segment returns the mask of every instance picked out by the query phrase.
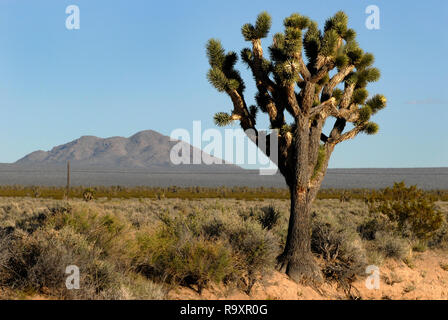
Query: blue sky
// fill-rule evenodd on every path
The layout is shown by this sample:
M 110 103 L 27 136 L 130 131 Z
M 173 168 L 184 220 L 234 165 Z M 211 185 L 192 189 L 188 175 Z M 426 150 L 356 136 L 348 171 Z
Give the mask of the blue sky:
M 0 5 L 0 107 L 1 115 L 0 138 L 0 162 L 13 162 L 30 152 L 40 149 L 46 150 L 84 135 L 109 136 L 129 136 L 141 130 L 152 129 L 168 135 L 176 128 L 192 129 L 193 120 L 202 120 L 202 128 L 215 128 L 212 119 L 214 112 L 231 110 L 230 100 L 209 85 L 205 75 L 208 68 L 204 45 L 209 38 L 219 38 L 227 50 L 239 51 L 248 45 L 242 38 L 240 28 L 245 22 L 253 22 L 259 12 L 266 10 L 273 16 L 273 29 L 263 44 L 267 47 L 273 33 L 280 31 L 283 18 L 295 12 L 310 16 L 322 25 L 329 16 L 342 9 L 350 16 L 350 27 L 357 29 L 359 43 L 364 50 L 375 54 L 377 67 L 382 71 L 382 79 L 369 87 L 371 93 L 384 93 L 388 99 L 388 108 L 374 117 L 381 127 L 377 136 L 362 136 L 337 146 L 329 167 L 415 167 L 448 166 L 447 122 L 448 118 L 448 100 L 446 88 L 448 41 L 447 37 L 448 5 L 446 1 L 387 1 L 383 0 L 315 1 L 165 1 L 43 0 L 37 1 L 1 0 Z M 80 6 L 81 30 L 67 30 L 65 8 L 71 4 Z M 365 8 L 372 3 L 380 8 L 380 30 L 367 30 Z M 251 77 L 244 65 L 239 65 L 249 88 L 246 93 L 249 104 L 255 92 Z M 260 126 L 267 126 L 267 122 L 259 121 Z

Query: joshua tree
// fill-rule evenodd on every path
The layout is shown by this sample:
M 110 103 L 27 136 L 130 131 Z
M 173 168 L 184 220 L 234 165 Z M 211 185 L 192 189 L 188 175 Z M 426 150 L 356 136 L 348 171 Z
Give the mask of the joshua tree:
M 83 197 L 84 201 L 88 202 L 94 199 L 95 195 L 95 190 L 92 188 L 88 188 L 83 191 Z
M 361 133 L 374 134 L 378 131 L 378 125 L 370 120 L 371 116 L 386 106 L 386 99 L 382 94 L 368 98 L 367 83 L 379 80 L 380 71 L 370 66 L 374 63 L 373 54 L 362 51 L 355 40 L 356 34 L 354 30 L 347 27 L 348 19 L 344 12 L 338 12 L 326 21 L 323 31 L 319 30 L 317 23 L 302 15 L 294 14 L 284 20 L 284 32 L 275 34 L 269 50 L 270 59 L 264 57 L 261 39 L 267 37 L 271 26 L 271 17 L 264 11 L 258 16 L 255 25 L 246 24 L 241 28 L 245 40 L 251 43 L 251 47 L 241 50 L 241 58 L 253 74 L 257 88 L 256 105 L 247 106 L 244 95 L 245 86 L 239 72 L 234 68 L 238 58 L 235 52 L 225 52 L 219 40 L 212 39 L 207 42 L 207 54 L 211 68 L 208 73 L 208 80 L 218 91 L 226 93 L 231 99 L 233 106 L 231 113 L 217 113 L 214 118 L 217 125 L 223 126 L 237 120 L 249 137 L 266 155 L 275 161 L 290 190 L 291 208 L 287 240 L 283 253 L 278 257 L 279 269 L 285 272 L 295 281 L 321 281 L 321 273 L 311 253 L 310 240 L 311 235 L 310 218 L 310 209 L 325 175 L 330 157 L 336 145 Z M 268 115 L 272 134 L 278 135 L 277 157 L 274 157 L 269 143 L 263 148 L 260 137 L 266 132 L 256 130 L 256 117 L 258 109 Z M 322 133 L 325 122 L 331 117 L 336 120 L 329 134 Z M 286 123 L 285 111 L 290 114 L 293 120 L 290 124 Z M 301 55 L 304 48 L 306 59 Z

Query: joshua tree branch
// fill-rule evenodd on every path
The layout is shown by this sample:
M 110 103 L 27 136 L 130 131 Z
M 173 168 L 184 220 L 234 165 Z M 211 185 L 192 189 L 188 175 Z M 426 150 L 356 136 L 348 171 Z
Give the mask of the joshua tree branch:
M 228 90 L 227 92 L 231 99 L 234 107 L 233 114 L 232 113 L 233 120 L 240 120 L 240 125 L 243 130 L 247 130 L 251 129 L 257 132 L 254 119 L 251 117 L 247 109 L 246 103 L 243 96 L 235 90 Z
M 252 50 L 254 55 L 254 59 L 251 68 L 257 83 L 259 83 L 265 87 L 271 94 L 274 94 L 276 89 L 276 85 L 267 75 L 262 69 L 263 57 L 263 50 L 261 44 L 261 39 L 252 40 Z
M 323 118 L 326 118 L 326 114 L 329 114 L 336 115 L 340 112 L 336 109 L 336 99 L 333 97 L 325 101 L 317 106 L 316 106 L 312 108 L 310 113 L 310 117 L 314 117 L 318 114 L 323 113 Z
M 321 97 L 321 101 L 323 101 L 331 97 L 333 91 L 336 86 L 343 81 L 346 76 L 352 71 L 355 69 L 354 65 L 349 65 L 351 66 L 347 66 L 340 70 L 337 74 L 333 76 L 330 80 L 324 87 L 322 91 Z
M 299 105 L 294 88 L 296 86 L 293 84 L 288 86 L 285 89 L 287 97 L 287 110 L 296 120 L 301 114 L 302 116 L 302 112 Z
M 328 143 L 335 145 L 346 140 L 352 139 L 358 135 L 356 134 L 358 134 L 365 129 L 365 125 L 360 125 L 355 127 L 349 131 L 341 135 L 337 138 L 333 139 L 331 137 L 328 141 Z
M 301 77 L 302 75 L 303 80 L 306 81 L 310 79 L 311 78 L 311 74 L 303 60 L 302 54 L 301 53 L 297 55 L 297 59 L 299 64 L 300 72 L 299 70 Z

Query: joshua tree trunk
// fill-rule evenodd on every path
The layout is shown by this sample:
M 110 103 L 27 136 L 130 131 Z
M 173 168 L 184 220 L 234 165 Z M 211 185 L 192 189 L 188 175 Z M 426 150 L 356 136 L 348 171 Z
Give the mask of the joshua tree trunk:
M 294 281 L 300 281 L 306 278 L 306 280 L 317 281 L 321 280 L 320 270 L 314 260 L 311 250 L 311 203 L 307 198 L 307 193 L 296 186 L 290 188 L 291 202 L 291 206 L 288 233 L 287 240 L 283 254 L 279 257 L 280 269 L 288 274 Z
M 290 214 L 287 238 L 283 253 L 278 257 L 279 269 L 284 272 L 296 282 L 305 282 L 318 283 L 322 281 L 322 275 L 311 251 L 311 233 L 312 229 L 311 222 L 311 207 L 320 185 L 317 180 L 318 185 L 313 185 L 311 189 L 298 183 L 296 176 L 293 183 L 289 186 L 290 194 Z M 305 172 L 304 175 L 310 175 L 311 173 Z

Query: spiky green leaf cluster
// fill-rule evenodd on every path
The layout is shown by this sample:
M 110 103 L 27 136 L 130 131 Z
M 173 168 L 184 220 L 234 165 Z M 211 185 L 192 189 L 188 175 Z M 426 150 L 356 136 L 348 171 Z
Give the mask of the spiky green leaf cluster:
M 285 35 L 282 33 L 276 33 L 273 38 L 273 44 L 269 47 L 270 55 L 271 59 L 275 62 L 283 62 L 287 60 L 288 58 L 285 52 Z
M 345 78 L 345 83 L 349 85 L 354 85 L 356 84 L 358 80 L 358 76 L 356 72 L 350 72 Z
M 253 105 L 252 104 L 249 108 L 249 113 L 251 117 L 255 120 L 257 116 L 258 110 L 259 110 L 257 106 Z
M 255 26 L 251 25 L 253 24 L 248 23 L 244 25 L 243 26 L 241 30 L 244 37 L 246 41 L 250 41 L 267 37 L 268 34 L 271 27 L 271 19 L 270 15 L 266 12 L 263 12 L 258 15 Z
M 316 94 L 318 94 L 319 93 L 322 86 L 329 82 L 330 78 L 329 74 L 328 73 L 324 75 L 318 82 L 318 86 L 316 86 L 315 91 L 316 89 Z
M 366 105 L 370 107 L 372 111 L 373 114 L 377 113 L 378 111 L 383 109 L 386 107 L 387 101 L 384 95 L 378 94 L 367 100 Z
M 268 34 L 272 24 L 271 16 L 265 11 L 258 15 L 256 22 L 255 28 L 258 38 L 263 38 L 267 37 Z
M 273 71 L 274 71 L 274 77 L 277 83 L 279 83 L 283 85 L 286 85 L 291 83 L 295 83 L 299 78 L 298 70 L 299 66 L 295 63 L 292 61 L 288 60 L 284 62 L 279 62 L 275 64 Z
M 343 50 L 349 59 L 350 64 L 357 65 L 360 63 L 363 57 L 364 53 L 362 49 L 360 48 L 358 43 L 354 40 L 347 42 Z
M 370 53 L 365 53 L 360 60 L 356 67 L 358 70 L 362 70 L 366 68 L 371 66 L 374 62 L 374 55 Z
M 337 104 L 339 104 L 342 98 L 343 94 L 343 90 L 339 89 L 340 88 L 335 88 L 333 91 L 332 97 L 336 98 Z
M 309 18 L 297 14 L 293 14 L 284 20 L 285 32 L 274 34 L 273 43 L 269 48 L 271 58 L 273 62 L 273 66 L 271 69 L 274 73 L 274 79 L 282 84 L 286 84 L 296 82 L 299 78 L 299 68 L 298 61 L 299 53 L 301 52 L 303 43 L 302 40 L 302 30 L 306 28 L 314 30 L 313 25 L 317 30 L 317 25 L 309 20 Z M 309 29 L 307 33 L 311 32 Z
M 229 81 L 224 74 L 219 68 L 215 67 L 210 69 L 207 75 L 207 77 L 209 81 L 219 92 L 223 92 L 229 89 Z
M 304 37 L 303 44 L 305 51 L 305 53 L 307 57 L 310 62 L 314 62 L 316 59 L 321 47 L 321 33 L 315 21 L 311 21 L 309 24 L 307 32 L 306 32 Z
M 356 36 L 356 31 L 353 29 L 348 29 L 345 34 L 343 38 L 344 38 L 344 40 L 348 42 L 353 41 L 355 40 Z
M 216 39 L 210 39 L 207 43 L 206 48 L 207 56 L 211 67 L 221 69 L 225 58 L 225 51 L 222 46 L 220 41 Z
M 341 69 L 347 66 L 349 62 L 349 60 L 348 56 L 344 54 L 339 54 L 335 59 L 335 64 L 338 69 Z
M 352 97 L 352 102 L 356 104 L 364 104 L 368 96 L 368 91 L 364 88 L 359 88 L 355 90 L 354 91 Z
M 363 131 L 367 134 L 369 135 L 373 135 L 376 134 L 379 130 L 379 125 L 373 122 L 368 122 Z
M 360 88 L 366 87 L 369 82 L 374 82 L 378 81 L 381 75 L 379 69 L 375 68 L 367 68 L 357 72 L 357 80 L 356 85 L 359 89 Z
M 222 64 L 222 68 L 223 70 L 227 70 L 229 71 L 233 69 L 235 65 L 238 60 L 238 56 L 235 52 L 231 51 L 227 53 Z
M 348 17 L 343 11 L 338 11 L 335 15 L 327 20 L 325 24 L 324 31 L 326 32 L 330 30 L 334 30 L 335 31 L 342 37 L 344 37 L 347 31 Z
M 302 34 L 301 29 L 292 27 L 286 27 L 285 30 L 285 36 L 284 47 L 283 49 L 285 54 L 289 59 L 293 58 L 294 54 L 301 51 L 302 47 Z
M 321 49 L 320 53 L 325 56 L 334 56 L 335 54 L 337 45 L 339 41 L 339 36 L 337 32 L 333 29 L 329 29 L 331 30 L 326 31 L 323 37 L 322 42 Z
M 214 121 L 215 125 L 222 127 L 227 125 L 231 123 L 232 121 L 231 116 L 227 113 L 223 112 L 219 112 L 214 115 Z
M 289 27 L 293 28 L 296 28 L 302 30 L 308 27 L 310 23 L 310 19 L 297 13 L 295 13 L 290 16 L 284 19 L 284 25 L 287 29 Z
M 243 36 L 246 41 L 250 41 L 256 39 L 256 35 L 255 28 L 252 24 L 248 23 L 246 24 L 244 24 L 241 30 Z
M 252 61 L 253 58 L 253 54 L 252 50 L 248 48 L 243 48 L 245 49 L 242 49 L 240 54 L 242 61 L 249 65 Z
M 371 114 L 372 116 L 372 111 L 370 107 L 368 106 L 364 106 L 358 110 L 359 116 L 357 123 L 359 124 L 364 123 L 370 120 Z
M 233 52 L 225 53 L 220 41 L 216 39 L 210 39 L 206 45 L 207 55 L 211 68 L 207 75 L 209 81 L 218 91 L 222 92 L 235 89 L 241 92 L 245 89 L 244 83 L 238 71 L 234 69 L 234 67 L 238 59 L 237 53 Z

